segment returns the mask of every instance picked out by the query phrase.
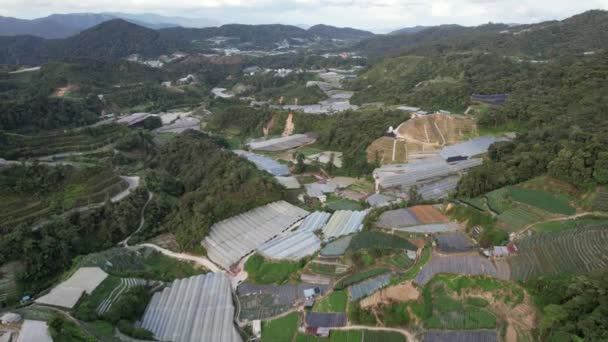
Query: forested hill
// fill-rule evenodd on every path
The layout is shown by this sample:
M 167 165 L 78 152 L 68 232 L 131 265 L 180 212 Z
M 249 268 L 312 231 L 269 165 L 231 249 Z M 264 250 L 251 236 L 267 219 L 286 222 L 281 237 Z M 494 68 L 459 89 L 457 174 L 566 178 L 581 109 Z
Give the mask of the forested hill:
M 510 26 L 503 24 L 488 24 L 475 27 L 464 27 L 456 25 L 445 25 L 429 28 L 416 33 L 378 36 L 361 41 L 355 48 L 367 54 L 378 56 L 389 54 L 396 55 L 400 54 L 433 55 L 449 52 L 470 51 L 491 52 L 507 55 L 519 56 L 540 59 L 550 58 L 561 55 L 575 53 L 581 53 L 605 48 L 608 44 L 608 11 L 593 10 L 559 21 L 552 21 L 529 25 Z
M 195 43 L 204 41 L 213 37 L 233 37 L 235 44 L 246 44 L 250 47 L 275 47 L 279 43 L 296 39 L 305 39 L 311 41 L 319 39 L 361 39 L 372 36 L 371 32 L 321 25 L 305 30 L 295 26 L 275 24 L 269 25 L 248 25 L 234 24 L 204 28 L 187 28 L 177 27 L 154 30 L 120 19 L 114 19 L 100 24 L 68 38 L 47 40 L 31 36 L 0 36 L 0 64 L 29 64 L 34 65 L 70 57 L 79 57 L 111 60 L 122 58 L 134 53 L 153 57 L 178 51 L 188 52 L 196 49 Z

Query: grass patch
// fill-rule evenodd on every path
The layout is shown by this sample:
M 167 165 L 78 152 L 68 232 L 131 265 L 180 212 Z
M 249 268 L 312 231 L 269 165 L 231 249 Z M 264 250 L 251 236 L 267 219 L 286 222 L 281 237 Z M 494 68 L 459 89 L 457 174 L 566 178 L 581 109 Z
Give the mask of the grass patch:
M 404 269 L 410 268 L 414 261 L 408 258 L 406 254 L 401 252 L 387 259 L 387 263 L 397 268 Z
M 316 303 L 313 308 L 313 311 L 318 312 L 346 312 L 346 308 L 348 299 L 348 295 L 346 291 L 347 290 L 333 291 L 329 296 L 327 296 Z
M 248 280 L 254 283 L 261 284 L 282 284 L 288 281 L 290 277 L 299 271 L 303 266 L 301 262 L 281 261 L 271 261 L 266 259 L 260 255 L 255 254 L 249 258 L 245 264 L 245 271 L 248 272 Z
M 331 330 L 329 338 L 323 338 L 312 336 L 298 334 L 296 338 L 296 342 L 406 342 L 406 337 L 397 332 L 389 331 L 358 330 L 357 330 Z
M 477 197 L 473 198 L 461 198 L 460 201 L 473 207 L 481 211 L 485 211 L 485 202 L 483 197 Z
M 567 197 L 560 195 L 555 195 L 548 192 L 518 187 L 509 187 L 509 192 L 512 198 L 516 201 L 533 206 L 552 213 L 566 215 L 572 215 L 576 213 L 576 209 L 570 205 Z
M 502 189 L 495 190 L 491 192 L 486 195 L 488 207 L 496 213 L 500 214 L 512 208 L 512 202 L 509 197 L 509 192 L 507 188 L 500 188 Z
M 297 330 L 299 319 L 299 315 L 296 311 L 283 317 L 269 321 L 264 321 L 262 328 L 262 341 L 267 342 L 281 342 L 292 341 Z
M 351 285 L 376 276 L 389 272 L 389 270 L 384 268 L 374 268 L 369 270 L 351 275 L 343 279 L 337 283 L 333 288 L 337 290 L 341 290 Z

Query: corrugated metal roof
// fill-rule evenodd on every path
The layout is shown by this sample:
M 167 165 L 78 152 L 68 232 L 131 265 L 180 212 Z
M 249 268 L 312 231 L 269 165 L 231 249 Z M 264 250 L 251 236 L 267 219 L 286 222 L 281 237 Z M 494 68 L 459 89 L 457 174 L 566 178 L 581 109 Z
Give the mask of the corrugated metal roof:
M 325 240 L 329 240 L 343 235 L 347 235 L 361 230 L 363 226 L 363 221 L 368 211 L 357 211 L 339 210 L 332 215 L 327 224 L 323 229 Z
M 273 239 L 267 242 L 258 249 L 258 252 L 264 256 L 271 259 L 278 259 L 299 260 L 314 253 L 321 248 L 321 241 L 313 232 L 299 231 L 294 232 L 290 232 Z
M 209 258 L 216 263 L 226 269 L 246 255 L 253 251 L 307 215 L 307 211 L 283 201 L 277 201 L 222 221 L 213 225 L 210 233 L 202 243 L 207 250 Z
M 222 273 L 209 273 L 209 274 L 176 280 L 161 292 L 155 293 L 147 307 L 142 320 L 142 328 L 152 331 L 157 339 L 163 341 L 183 342 L 198 341 L 242 341 L 234 325 L 234 310 L 230 280 Z
M 304 219 L 300 225 L 297 231 L 304 231 L 313 232 L 323 228 L 329 219 L 331 215 L 330 213 L 318 211 L 315 211 Z
M 234 150 L 233 152 L 240 156 L 245 158 L 251 162 L 255 164 L 258 169 L 265 171 L 275 176 L 286 176 L 290 174 L 289 170 L 287 165 L 282 164 L 275 160 L 268 157 L 249 152 L 242 150 Z

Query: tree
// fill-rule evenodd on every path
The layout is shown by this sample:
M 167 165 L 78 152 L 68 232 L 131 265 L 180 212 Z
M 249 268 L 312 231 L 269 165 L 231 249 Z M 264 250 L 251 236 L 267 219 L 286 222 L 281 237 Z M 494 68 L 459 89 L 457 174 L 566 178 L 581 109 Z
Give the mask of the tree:
M 599 152 L 597 158 L 595 162 L 593 176 L 596 182 L 603 184 L 608 184 L 608 152 Z
M 296 153 L 296 162 L 295 173 L 299 173 L 297 174 L 304 172 L 305 168 L 305 164 L 304 163 L 305 157 L 303 153 L 298 153 L 300 152 Z
M 409 199 L 408 200 L 408 205 L 413 206 L 414 206 L 422 202 L 422 196 L 420 195 L 416 186 L 413 186 L 409 188 L 408 195 Z

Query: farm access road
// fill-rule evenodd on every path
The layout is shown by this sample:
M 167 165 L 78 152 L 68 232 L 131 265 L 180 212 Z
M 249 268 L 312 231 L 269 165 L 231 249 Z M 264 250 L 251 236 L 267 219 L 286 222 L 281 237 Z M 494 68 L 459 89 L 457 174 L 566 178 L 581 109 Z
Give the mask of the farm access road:
M 419 341 L 413 333 L 408 330 L 399 328 L 376 327 L 367 326 L 361 325 L 350 325 L 352 326 L 338 327 L 332 328 L 332 330 L 363 330 L 384 331 L 388 331 L 397 332 L 405 336 L 406 336 L 408 342 L 417 342 Z

